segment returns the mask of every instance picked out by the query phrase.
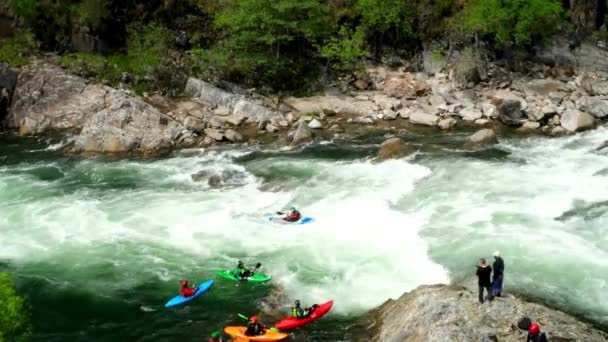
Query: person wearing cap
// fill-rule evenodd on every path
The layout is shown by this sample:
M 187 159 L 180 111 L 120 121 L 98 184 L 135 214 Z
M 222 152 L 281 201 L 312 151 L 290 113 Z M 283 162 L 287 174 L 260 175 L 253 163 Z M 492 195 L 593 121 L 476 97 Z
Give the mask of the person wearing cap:
M 257 336 L 265 334 L 264 327 L 262 324 L 258 322 L 257 316 L 251 316 L 249 320 L 246 331 L 245 330 L 245 335 L 250 336 Z
M 540 331 L 540 327 L 538 323 L 532 323 L 528 329 L 528 331 L 527 342 L 547 342 L 547 339 L 546 334 Z
M 182 297 L 189 297 L 193 295 L 198 289 L 197 285 L 193 285 L 190 289 L 188 280 L 182 280 L 180 284 L 179 291 L 179 292 Z
M 500 255 L 499 251 L 495 251 L 493 254 L 495 260 L 493 264 L 493 276 L 492 283 L 493 295 L 500 297 L 501 295 L 503 285 L 504 273 L 504 261 Z

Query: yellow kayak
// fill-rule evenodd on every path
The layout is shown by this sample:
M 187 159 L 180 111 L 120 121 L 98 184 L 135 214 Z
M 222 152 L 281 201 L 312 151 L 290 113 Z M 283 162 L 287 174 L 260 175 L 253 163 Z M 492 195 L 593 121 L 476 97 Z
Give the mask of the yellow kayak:
M 224 328 L 224 332 L 232 337 L 244 340 L 255 341 L 279 341 L 287 338 L 288 334 L 283 333 L 279 332 L 275 332 L 268 329 L 263 330 L 266 332 L 262 335 L 254 336 L 248 336 L 244 334 L 247 328 L 244 326 L 228 326 Z

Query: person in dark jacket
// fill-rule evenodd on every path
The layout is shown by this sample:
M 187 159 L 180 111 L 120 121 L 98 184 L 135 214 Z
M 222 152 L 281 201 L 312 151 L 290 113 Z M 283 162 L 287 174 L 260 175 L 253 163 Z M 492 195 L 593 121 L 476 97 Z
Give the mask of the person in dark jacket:
M 492 295 L 500 297 L 502 292 L 504 275 L 504 261 L 500 255 L 499 251 L 493 252 L 493 255 L 495 260 L 493 264 L 493 268 L 492 291 Z
M 488 300 L 492 300 L 491 292 L 490 291 L 490 287 L 492 286 L 491 279 L 492 268 L 488 265 L 487 265 L 486 261 L 483 257 L 478 264 L 476 274 L 478 278 L 479 296 L 479 302 L 483 304 L 484 302 L 484 296 L 483 292 L 485 287 L 485 289 L 488 295 Z
M 531 324 L 528 330 L 527 342 L 547 342 L 547 339 L 546 334 L 540 331 L 540 327 L 538 323 L 535 323 Z
M 252 316 L 249 320 L 245 334 L 247 336 L 257 336 L 262 335 L 265 333 L 264 328 L 265 328 L 262 324 L 258 322 L 258 320 L 256 316 Z

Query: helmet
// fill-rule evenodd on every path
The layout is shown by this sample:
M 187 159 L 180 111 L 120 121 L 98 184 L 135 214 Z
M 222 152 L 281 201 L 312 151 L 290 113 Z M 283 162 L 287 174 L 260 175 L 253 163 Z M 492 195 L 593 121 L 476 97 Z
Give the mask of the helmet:
M 295 306 L 300 306 L 300 301 L 299 300 L 295 300 L 295 304 L 294 302 Z
M 290 213 L 291 212 L 297 211 L 295 207 L 291 207 L 290 209 Z
M 181 283 L 182 286 L 187 286 L 188 285 L 188 281 L 186 280 L 182 280 Z
M 244 265 L 243 261 L 239 260 L 238 262 L 238 266 L 240 266 Z
M 249 320 L 249 322 L 253 323 L 257 323 L 258 321 L 257 316 L 251 316 Z
M 500 255 L 499 251 L 495 251 L 493 254 L 494 257 L 500 257 Z
M 540 327 L 538 323 L 534 323 L 530 325 L 528 332 L 531 334 L 536 334 L 540 333 Z

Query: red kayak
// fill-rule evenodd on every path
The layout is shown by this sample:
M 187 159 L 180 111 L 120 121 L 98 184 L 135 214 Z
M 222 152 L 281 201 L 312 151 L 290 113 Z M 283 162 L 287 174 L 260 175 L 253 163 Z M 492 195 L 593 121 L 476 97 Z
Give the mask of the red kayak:
M 320 305 L 312 311 L 310 315 L 304 318 L 300 318 L 290 317 L 284 319 L 276 323 L 275 326 L 278 329 L 283 330 L 287 330 L 296 328 L 305 325 L 314 321 L 324 316 L 329 312 L 333 305 L 333 300 Z

